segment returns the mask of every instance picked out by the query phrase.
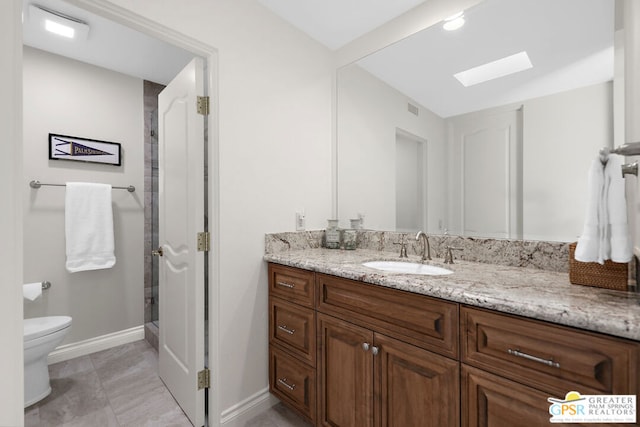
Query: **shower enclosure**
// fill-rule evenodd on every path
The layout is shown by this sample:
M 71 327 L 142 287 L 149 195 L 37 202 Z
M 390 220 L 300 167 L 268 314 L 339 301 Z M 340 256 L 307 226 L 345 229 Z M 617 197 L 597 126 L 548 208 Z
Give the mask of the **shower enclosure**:
M 152 248 L 159 248 L 158 223 L 158 214 L 159 210 L 158 203 L 158 145 L 157 141 L 158 127 L 158 112 L 157 108 L 152 113 L 152 127 L 150 132 L 151 136 L 151 158 L 152 162 L 151 169 L 151 185 L 152 189 L 151 196 L 152 220 Z M 151 256 L 151 262 L 152 266 L 151 277 L 152 282 L 151 320 L 158 328 L 159 326 L 158 304 L 159 300 L 159 258 L 156 256 Z
M 144 314 L 145 330 L 145 337 L 157 350 L 159 324 L 158 319 L 158 305 L 159 301 L 158 288 L 158 280 L 159 262 L 158 258 L 151 255 L 152 250 L 158 248 L 159 244 L 158 231 L 158 101 L 157 96 L 164 89 L 164 85 L 144 81 L 144 109 L 145 135 L 144 139 L 145 147 L 144 169 L 145 179 L 145 220 L 144 237 L 145 241 L 144 248 L 145 252 L 144 281 L 145 310 Z

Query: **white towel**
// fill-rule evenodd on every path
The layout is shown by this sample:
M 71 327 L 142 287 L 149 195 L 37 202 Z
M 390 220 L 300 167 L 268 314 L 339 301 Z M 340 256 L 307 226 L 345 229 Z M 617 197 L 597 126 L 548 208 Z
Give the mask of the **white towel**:
M 612 163 L 614 163 L 616 159 L 609 159 L 612 161 L 607 161 L 605 165 L 603 165 L 603 181 L 599 203 L 599 253 L 597 262 L 604 265 L 604 261 L 610 258 L 611 244 L 610 246 L 609 221 L 609 210 L 608 201 L 611 182 L 611 174 L 606 172 L 611 171 Z
M 582 262 L 597 262 L 601 264 L 606 260 L 622 263 L 630 261 L 632 256 L 631 243 L 628 229 L 625 190 L 625 182 L 621 172 L 622 160 L 616 156 L 610 156 L 605 166 L 602 164 L 599 158 L 593 161 L 588 177 L 588 198 L 586 218 L 583 232 L 578 241 L 575 253 L 575 259 Z
M 589 170 L 587 182 L 587 208 L 585 222 L 582 234 L 578 240 L 575 252 L 575 259 L 584 262 L 599 262 L 600 248 L 601 234 L 600 219 L 602 215 L 601 209 L 602 205 L 602 193 L 604 182 L 604 168 L 600 160 L 597 159 L 592 162 L 591 168 Z
M 613 262 L 624 263 L 631 261 L 632 257 L 632 246 L 628 228 L 627 211 L 627 207 L 625 195 L 625 180 L 622 175 L 621 168 L 623 162 L 621 158 L 616 156 L 613 160 L 610 158 L 605 168 L 605 180 L 609 182 L 607 198 L 608 216 L 608 228 L 607 233 L 609 245 L 609 257 Z
M 82 183 L 66 183 L 65 223 L 66 243 L 66 267 L 69 272 L 74 272 L 110 268 L 115 264 L 114 245 L 113 216 L 111 201 L 111 186 L 106 184 Z

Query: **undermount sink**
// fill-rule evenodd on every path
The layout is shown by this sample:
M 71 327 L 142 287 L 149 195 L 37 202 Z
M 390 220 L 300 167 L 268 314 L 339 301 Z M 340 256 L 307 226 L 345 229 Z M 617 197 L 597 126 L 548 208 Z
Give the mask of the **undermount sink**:
M 452 274 L 453 271 L 443 268 L 435 266 L 417 263 L 393 261 L 374 261 L 370 262 L 366 262 L 362 264 L 363 266 L 383 271 L 399 273 L 425 275 L 445 275 Z

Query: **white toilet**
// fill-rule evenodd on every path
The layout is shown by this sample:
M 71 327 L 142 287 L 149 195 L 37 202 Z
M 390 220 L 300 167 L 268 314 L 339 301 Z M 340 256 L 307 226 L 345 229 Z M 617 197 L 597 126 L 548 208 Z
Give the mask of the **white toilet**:
M 48 355 L 61 343 L 71 326 L 72 318 L 68 316 L 49 316 L 36 318 L 24 319 L 24 407 L 29 406 L 48 396 L 51 392 L 50 381 L 47 360 Z

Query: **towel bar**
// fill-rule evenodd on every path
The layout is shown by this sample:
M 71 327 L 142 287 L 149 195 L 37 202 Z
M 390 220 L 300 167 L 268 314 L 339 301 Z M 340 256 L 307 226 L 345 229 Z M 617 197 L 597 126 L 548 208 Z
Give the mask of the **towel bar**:
M 622 170 L 622 173 L 623 177 L 628 174 L 637 176 L 638 174 L 638 162 L 633 162 L 635 163 L 624 164 L 621 166 Z
M 640 155 L 640 142 L 634 142 L 632 143 L 626 143 L 616 148 L 610 150 L 610 153 L 619 155 L 628 156 Z
M 29 184 L 31 188 L 37 189 L 41 187 L 42 186 L 59 186 L 63 187 L 67 185 L 63 184 L 42 183 L 37 180 L 32 180 Z M 120 186 L 112 186 L 113 189 L 124 189 L 128 191 L 129 192 L 135 192 L 135 186 L 131 185 L 130 185 L 126 187 Z

